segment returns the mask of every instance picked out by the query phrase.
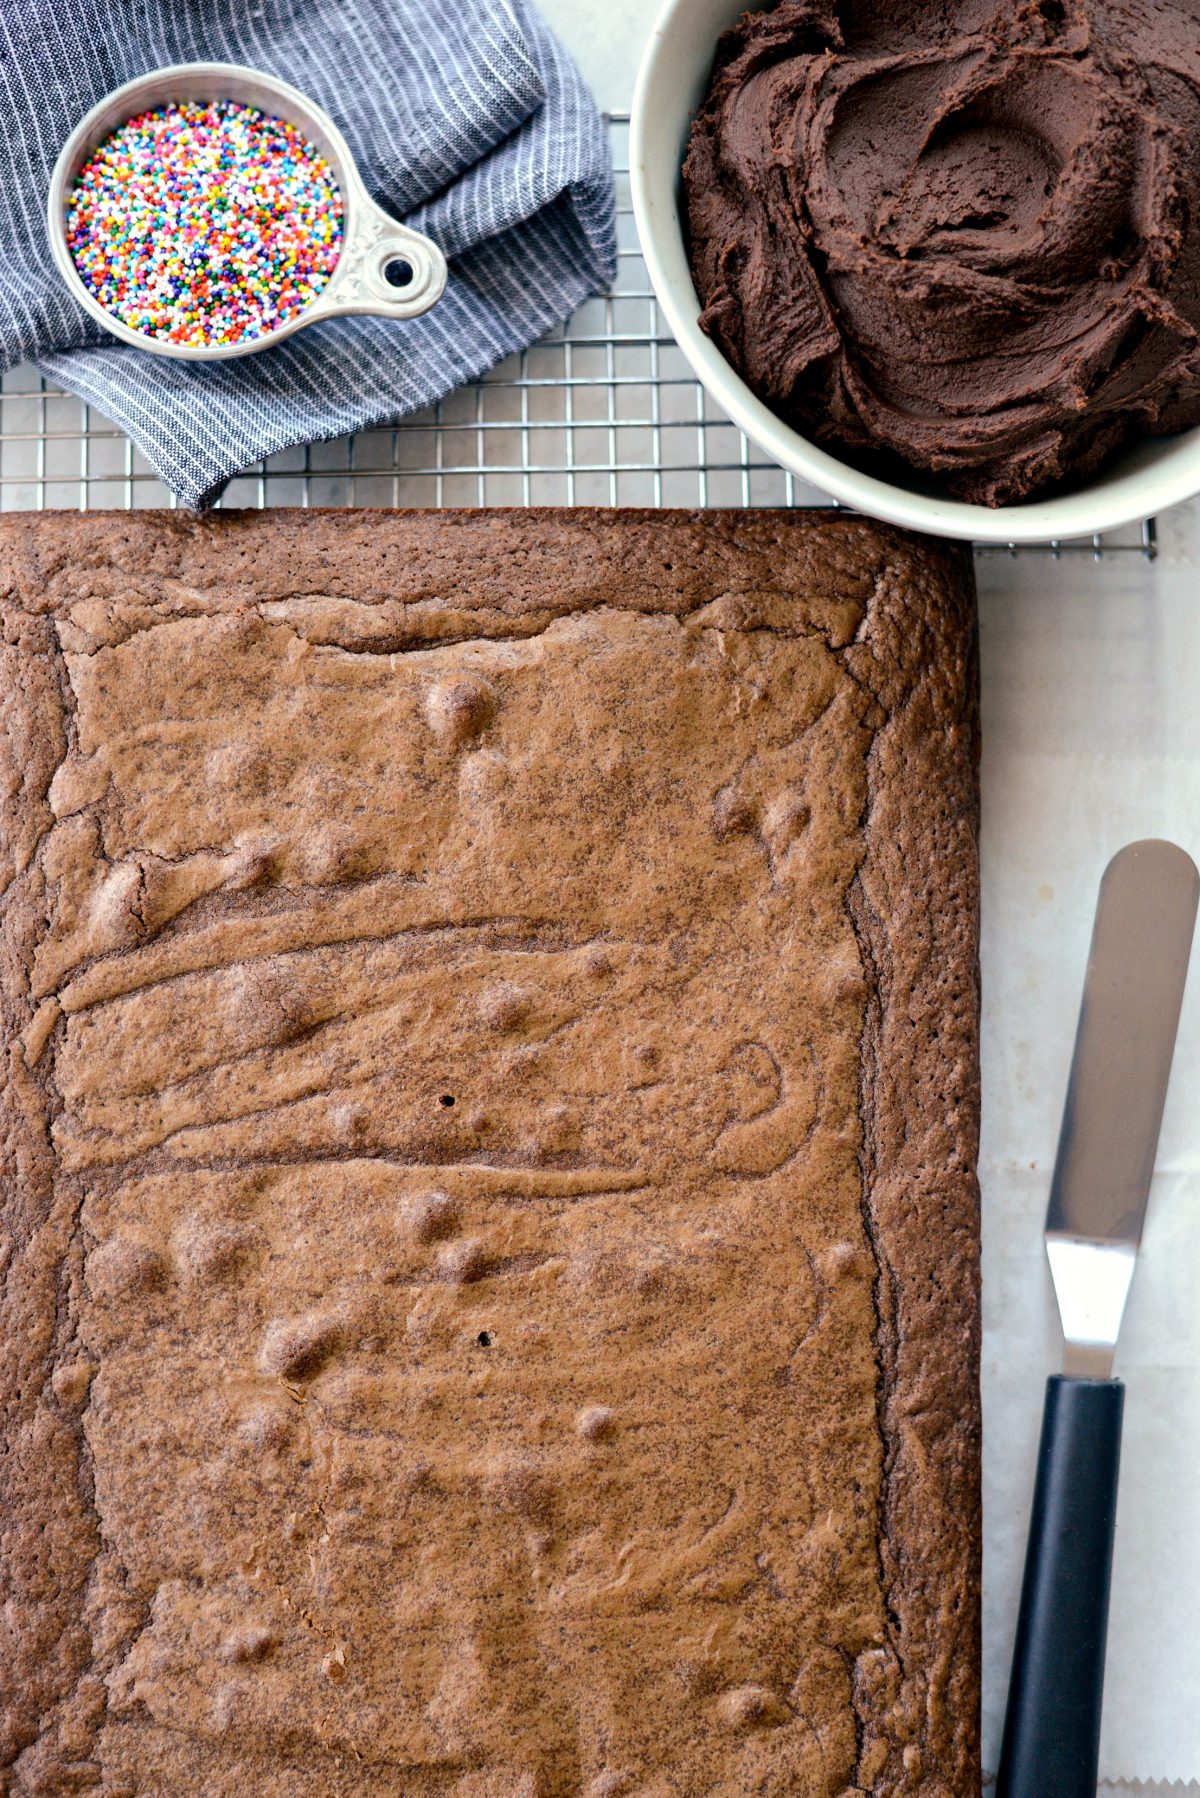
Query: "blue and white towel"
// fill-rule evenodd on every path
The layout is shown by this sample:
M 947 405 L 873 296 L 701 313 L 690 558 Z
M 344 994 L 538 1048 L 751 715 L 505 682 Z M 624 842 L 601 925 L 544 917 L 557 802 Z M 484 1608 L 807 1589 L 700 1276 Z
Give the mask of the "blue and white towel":
M 0 0 L 0 370 L 28 358 L 125 429 L 166 483 L 191 506 L 209 503 L 232 474 L 278 449 L 395 421 L 481 374 L 505 355 L 530 343 L 612 279 L 615 251 L 612 178 L 604 127 L 575 68 L 527 0 L 130 0 Z M 429 314 L 414 320 L 342 319 L 314 326 L 272 350 L 230 363 L 190 364 L 154 356 L 116 342 L 71 299 L 51 258 L 44 218 L 48 182 L 60 146 L 83 113 L 118 84 L 156 67 L 197 59 L 242 62 L 288 80 L 326 109 L 344 131 L 368 189 L 385 208 L 436 239 L 450 260 L 448 293 Z

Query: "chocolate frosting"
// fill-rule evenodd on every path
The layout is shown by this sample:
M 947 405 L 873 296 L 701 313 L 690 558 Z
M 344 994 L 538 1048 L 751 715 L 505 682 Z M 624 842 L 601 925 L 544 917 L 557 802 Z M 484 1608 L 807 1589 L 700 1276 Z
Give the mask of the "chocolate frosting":
M 721 40 L 709 95 L 695 121 L 684 171 L 701 323 L 752 388 L 791 425 L 882 473 L 897 472 L 896 459 L 936 475 L 955 496 L 996 506 L 1092 473 L 1122 443 L 1200 423 L 1200 0 L 785 0 L 771 11 L 749 14 Z

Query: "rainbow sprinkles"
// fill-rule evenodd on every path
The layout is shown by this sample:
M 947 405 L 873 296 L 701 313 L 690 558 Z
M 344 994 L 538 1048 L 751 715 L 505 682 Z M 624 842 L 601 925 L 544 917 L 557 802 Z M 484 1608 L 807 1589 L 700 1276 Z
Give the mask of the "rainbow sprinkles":
M 297 318 L 321 294 L 337 264 L 343 242 L 343 204 L 337 181 L 329 163 L 295 126 L 247 104 L 219 101 L 170 104 L 139 114 L 110 134 L 88 157 L 75 179 L 67 206 L 67 245 L 81 279 L 100 306 L 132 330 L 172 344 L 193 347 L 232 345 L 265 337 Z

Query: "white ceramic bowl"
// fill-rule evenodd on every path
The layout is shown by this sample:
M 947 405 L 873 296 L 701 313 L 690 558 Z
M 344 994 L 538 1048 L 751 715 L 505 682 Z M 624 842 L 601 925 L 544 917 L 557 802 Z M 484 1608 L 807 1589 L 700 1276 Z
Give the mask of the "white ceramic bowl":
M 152 354 L 194 361 L 225 360 L 259 352 L 324 319 L 360 313 L 404 320 L 427 311 L 441 297 L 447 282 L 447 264 L 437 244 L 388 215 L 368 194 L 346 142 L 328 114 L 290 84 L 241 64 L 191 63 L 160 68 L 120 86 L 89 110 L 70 134 L 57 158 L 47 197 L 47 224 L 51 247 L 60 273 L 76 300 L 113 335 Z M 194 346 L 171 343 L 131 329 L 101 306 L 81 279 L 67 245 L 66 218 L 74 178 L 89 154 L 116 128 L 138 113 L 172 102 L 230 100 L 253 105 L 300 128 L 332 167 L 343 201 L 343 244 L 337 265 L 317 298 L 290 322 L 261 337 L 231 344 Z M 390 283 L 386 271 L 393 262 L 406 264 L 409 278 L 401 288 Z
M 699 304 L 691 276 L 684 235 L 681 172 L 692 117 L 707 91 L 718 37 L 746 10 L 748 0 L 665 0 L 642 60 L 633 105 L 630 147 L 632 196 L 641 243 L 651 281 L 670 328 L 708 392 L 755 444 L 793 474 L 859 511 L 930 534 L 994 543 L 1041 542 L 1088 535 L 1136 522 L 1200 492 L 1200 426 L 1175 437 L 1142 440 L 1077 491 L 994 509 L 930 495 L 862 473 L 790 428 L 758 400 L 698 325 Z

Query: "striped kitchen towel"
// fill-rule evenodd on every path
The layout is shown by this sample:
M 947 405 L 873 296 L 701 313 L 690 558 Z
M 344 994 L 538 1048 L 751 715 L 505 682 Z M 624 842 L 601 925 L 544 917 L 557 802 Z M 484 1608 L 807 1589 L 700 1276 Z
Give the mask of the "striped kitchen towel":
M 25 0 L 0 9 L 0 367 L 27 360 L 118 423 L 165 481 L 190 506 L 210 504 L 231 475 L 277 449 L 389 423 L 430 403 L 535 339 L 612 279 L 615 255 L 614 200 L 605 130 L 578 72 L 526 0 L 195 0 Z M 52 261 L 44 218 L 48 182 L 59 148 L 81 115 L 116 85 L 158 66 L 196 60 L 243 62 L 290 81 L 326 109 L 343 130 L 368 188 L 384 207 L 437 240 L 451 261 L 448 292 L 431 312 L 415 320 L 341 319 L 314 326 L 272 350 L 228 363 L 178 363 L 117 343 L 71 299 Z

